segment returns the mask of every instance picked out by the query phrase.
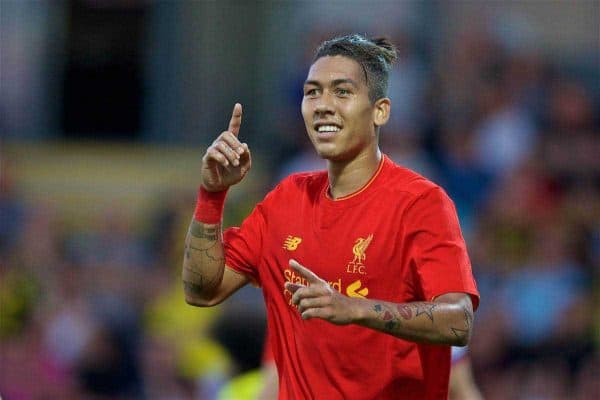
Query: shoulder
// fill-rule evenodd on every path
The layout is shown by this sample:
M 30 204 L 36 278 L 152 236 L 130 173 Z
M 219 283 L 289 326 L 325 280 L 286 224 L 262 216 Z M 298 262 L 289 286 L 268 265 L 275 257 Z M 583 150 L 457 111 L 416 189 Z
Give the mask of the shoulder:
M 387 199 L 394 198 L 397 204 L 401 204 L 403 209 L 408 213 L 412 213 L 424 211 L 429 212 L 445 212 L 455 213 L 455 208 L 454 203 L 442 187 L 429 179 L 409 169 L 396 164 L 388 160 L 386 168 L 384 182 L 382 186 L 387 193 Z
M 443 189 L 437 184 L 414 171 L 396 164 L 389 159 L 386 166 L 385 181 L 385 186 L 387 190 L 396 194 L 401 195 L 415 200 L 431 192 L 439 192 L 444 193 Z

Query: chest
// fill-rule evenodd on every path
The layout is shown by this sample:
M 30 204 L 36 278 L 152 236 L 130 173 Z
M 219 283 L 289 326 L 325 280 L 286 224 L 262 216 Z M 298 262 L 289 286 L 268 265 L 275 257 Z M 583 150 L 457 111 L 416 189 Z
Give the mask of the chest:
M 383 201 L 374 201 L 367 204 L 346 208 L 326 208 L 310 204 L 297 205 L 273 214 L 268 225 L 263 267 L 280 284 L 286 281 L 305 284 L 305 279 L 288 266 L 289 260 L 293 258 L 328 282 L 336 290 L 350 297 L 374 298 L 390 300 L 400 300 L 411 296 L 412 278 L 406 253 L 405 232 L 401 210 Z

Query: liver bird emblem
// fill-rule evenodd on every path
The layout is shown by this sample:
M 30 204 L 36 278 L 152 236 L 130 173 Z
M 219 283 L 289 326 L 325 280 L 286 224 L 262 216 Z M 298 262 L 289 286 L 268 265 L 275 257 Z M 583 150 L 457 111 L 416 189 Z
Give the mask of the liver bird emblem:
M 366 260 L 366 250 L 373 238 L 373 234 L 371 234 L 366 238 L 358 238 L 355 243 L 352 250 L 354 255 L 353 263 L 361 263 Z

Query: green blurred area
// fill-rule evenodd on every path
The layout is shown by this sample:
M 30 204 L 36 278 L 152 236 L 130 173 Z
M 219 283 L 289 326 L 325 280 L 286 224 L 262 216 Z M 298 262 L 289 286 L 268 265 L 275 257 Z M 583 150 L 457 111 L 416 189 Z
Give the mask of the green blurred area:
M 25 203 L 32 206 L 42 203 L 55 210 L 68 228 L 79 229 L 96 222 L 96 218 L 112 210 L 129 219 L 138 232 L 147 228 L 148 216 L 168 198 L 182 195 L 192 199 L 190 203 L 190 216 L 193 209 L 193 200 L 200 181 L 199 174 L 201 159 L 205 149 L 178 145 L 158 145 L 139 143 L 60 141 L 47 142 L 20 142 L 4 144 L 5 167 Z M 246 179 L 230 191 L 226 217 L 226 222 L 238 223 L 265 193 L 268 179 L 258 160 Z

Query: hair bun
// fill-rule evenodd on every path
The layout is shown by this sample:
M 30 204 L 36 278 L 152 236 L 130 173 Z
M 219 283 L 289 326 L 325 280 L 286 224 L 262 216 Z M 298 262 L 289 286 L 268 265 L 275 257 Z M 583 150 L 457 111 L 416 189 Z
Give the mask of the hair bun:
M 388 38 L 384 37 L 379 37 L 371 39 L 373 43 L 382 49 L 382 55 L 387 63 L 391 65 L 396 61 L 398 57 L 397 50 L 395 46 Z

